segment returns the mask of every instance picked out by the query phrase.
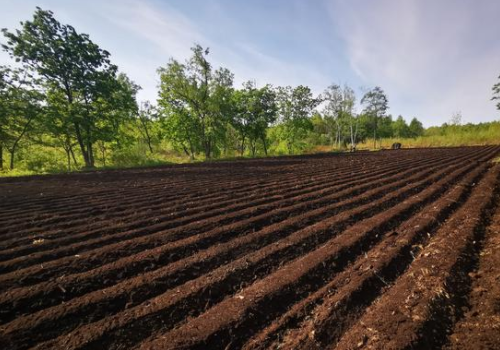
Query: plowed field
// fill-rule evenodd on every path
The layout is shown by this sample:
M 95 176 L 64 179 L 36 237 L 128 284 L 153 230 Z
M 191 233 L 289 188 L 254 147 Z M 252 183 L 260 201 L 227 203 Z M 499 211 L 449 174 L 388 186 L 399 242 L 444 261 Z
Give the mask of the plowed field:
M 0 349 L 461 349 L 498 349 L 500 340 L 500 166 L 491 161 L 500 155 L 500 147 L 472 147 L 464 148 L 400 150 L 365 153 L 278 158 L 22 178 L 0 179 Z

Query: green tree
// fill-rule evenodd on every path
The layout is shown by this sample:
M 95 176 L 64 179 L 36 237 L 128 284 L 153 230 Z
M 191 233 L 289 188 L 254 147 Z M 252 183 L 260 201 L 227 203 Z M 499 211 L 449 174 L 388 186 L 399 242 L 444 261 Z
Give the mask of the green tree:
M 4 149 L 4 144 L 9 137 L 7 129 L 8 117 L 8 107 L 7 103 L 8 89 L 8 68 L 0 65 L 0 170 L 4 169 L 4 159 L 3 155 Z
M 496 84 L 495 84 L 492 89 L 493 91 L 493 95 L 492 100 L 499 100 L 499 101 L 496 106 L 498 107 L 496 108 L 500 110 L 500 82 Z M 500 79 L 500 75 L 498 78 Z
M 376 87 L 365 94 L 361 100 L 361 103 L 364 107 L 364 114 L 369 116 L 372 120 L 372 125 L 374 144 L 374 148 L 376 148 L 377 134 L 378 129 L 379 121 L 385 114 L 388 108 L 388 101 L 387 97 L 384 92 L 380 87 Z
M 121 149 L 126 135 L 122 130 L 124 125 L 133 121 L 138 113 L 138 107 L 136 99 L 137 92 L 139 91 L 140 87 L 128 78 L 124 73 L 120 73 L 116 78 L 111 78 L 107 81 L 109 96 L 105 98 L 98 98 L 87 105 L 87 111 L 93 120 L 95 120 L 92 142 L 97 144 L 101 153 L 101 159 L 104 165 L 106 165 L 106 158 L 109 144 L 116 149 Z
M 137 113 L 136 93 L 140 88 L 121 72 L 116 79 L 110 81 L 114 86 L 110 89 L 111 97 L 107 99 L 101 99 L 85 102 L 85 108 L 84 113 L 95 121 L 92 130 L 92 144 L 96 143 L 101 153 L 101 160 L 105 166 L 109 145 L 120 150 L 125 136 L 123 130 L 124 124 L 132 121 Z M 43 145 L 60 147 L 64 149 L 67 159 L 67 168 L 71 171 L 71 159 L 76 169 L 79 167 L 74 151 L 78 143 L 76 136 L 75 126 L 71 118 L 69 118 L 71 105 L 68 104 L 64 92 L 60 89 L 47 89 L 46 94 L 46 112 L 42 121 L 44 134 L 38 135 L 37 142 Z M 51 140 L 47 141 L 46 135 L 50 135 Z
M 332 84 L 324 91 L 321 97 L 322 101 L 326 103 L 322 111 L 324 118 L 328 134 L 332 145 L 337 144 L 339 149 L 341 144 L 342 138 L 342 131 L 343 121 L 342 117 L 343 101 L 343 97 L 342 90 L 340 86 L 336 84 Z
M 342 114 L 347 120 L 348 126 L 349 128 L 350 146 L 352 152 L 356 149 L 358 133 L 359 122 L 357 117 L 353 111 L 356 99 L 355 95 L 354 90 L 346 85 L 343 90 L 342 109 Z
M 410 137 L 410 132 L 409 127 L 404 119 L 400 114 L 397 119 L 394 121 L 392 125 L 393 131 L 394 136 L 398 138 L 405 138 Z
M 246 142 L 250 132 L 250 125 L 253 119 L 253 115 L 251 110 L 254 96 L 253 95 L 254 85 L 250 82 L 244 84 L 244 89 L 234 91 L 233 96 L 233 113 L 232 124 L 238 135 L 239 141 L 239 150 L 241 157 L 245 153 Z
M 394 136 L 393 128 L 393 124 L 394 122 L 391 115 L 386 116 L 382 117 L 379 120 L 377 133 L 380 138 L 390 138 Z
M 311 122 L 313 126 L 312 135 L 311 133 L 312 138 L 310 137 L 308 138 L 311 145 L 323 145 L 331 143 L 330 132 L 329 128 L 326 124 L 326 122 L 322 114 L 315 110 L 311 118 Z
M 449 123 L 452 126 L 460 126 L 462 123 L 462 115 L 461 111 L 457 111 L 453 113 Z
M 418 119 L 414 117 L 411 121 L 409 125 L 409 131 L 410 137 L 414 138 L 419 137 L 424 135 L 424 132 L 425 130 L 422 124 Z
M 343 141 L 345 143 L 349 142 L 353 151 L 357 143 L 358 129 L 359 125 L 357 116 L 354 113 L 354 106 L 356 101 L 356 97 L 353 89 L 346 85 L 343 88 L 339 85 L 333 84 L 324 91 L 321 97 L 323 102 L 326 102 L 323 111 L 328 129 L 331 143 L 337 143 L 339 149 Z M 333 133 L 334 128 L 336 133 L 334 142 Z
M 240 154 L 243 155 L 245 148 L 245 143 L 248 139 L 252 156 L 255 156 L 257 143 L 260 140 L 267 156 L 267 149 L 266 132 L 269 126 L 276 121 L 277 113 L 276 94 L 271 87 L 267 85 L 260 89 L 256 88 L 255 84 L 249 81 L 245 83 L 243 89 L 235 91 L 233 95 L 234 103 L 234 112 L 232 120 L 233 126 L 238 131 L 240 142 Z
M 171 140 L 182 147 L 191 157 L 202 148 L 206 158 L 211 158 L 218 149 L 218 145 L 223 143 L 226 133 L 226 129 L 232 113 L 232 94 L 233 74 L 225 68 L 220 68 L 214 71 L 206 58 L 209 52 L 208 48 L 204 50 L 199 44 L 192 48 L 193 55 L 184 65 L 173 59 L 166 66 L 158 70 L 160 77 L 160 87 L 158 104 L 165 119 L 166 131 Z
M 35 89 L 27 72 L 21 69 L 14 69 L 3 67 L 0 70 L 1 81 L 0 86 L 0 97 L 2 101 L 0 109 L 0 153 L 3 153 L 3 147 L 7 149 L 10 155 L 10 170 L 14 169 L 15 159 L 15 154 L 22 139 L 31 131 L 35 128 L 36 122 L 40 116 L 42 111 L 42 107 L 41 102 L 44 96 Z M 3 154 L 0 157 L 0 165 L 3 169 Z
M 314 98 L 309 87 L 300 85 L 295 88 L 289 86 L 285 87 L 278 87 L 277 100 L 279 120 L 281 124 L 281 129 L 280 136 L 281 140 L 286 142 L 287 147 L 289 154 L 293 154 L 299 140 L 303 139 L 313 127 L 310 118 L 315 108 L 321 101 Z
M 117 67 L 110 62 L 110 54 L 91 41 L 88 35 L 78 33 L 72 26 L 59 23 L 54 17 L 52 11 L 45 11 L 37 7 L 32 21 L 21 22 L 22 29 L 12 32 L 2 29 L 8 43 L 2 47 L 12 56 L 30 68 L 43 80 L 43 84 L 46 89 L 57 90 L 61 91 L 65 99 L 67 115 L 87 167 L 94 167 L 93 143 L 102 138 L 102 133 L 97 130 L 97 125 L 106 123 L 106 115 L 101 113 L 99 107 L 93 106 L 94 103 L 102 104 L 104 100 L 109 102 L 113 99 L 116 86 L 116 75 Z
M 58 89 L 50 89 L 46 91 L 46 106 L 45 113 L 43 117 L 43 134 L 37 136 L 37 143 L 42 145 L 54 147 L 61 147 L 64 151 L 66 155 L 68 172 L 72 169 L 71 162 L 73 159 L 73 164 L 75 168 L 80 168 L 74 150 L 78 143 L 76 139 L 76 132 L 74 126 L 70 118 L 68 118 L 69 113 L 67 100 L 62 90 Z M 49 135 L 50 139 L 46 141 L 45 135 Z
M 139 111 L 137 119 L 137 123 L 138 129 L 142 137 L 145 141 L 151 154 L 153 150 L 152 143 L 153 145 L 154 132 L 155 126 L 159 116 L 157 110 L 149 101 L 141 102 L 141 107 Z

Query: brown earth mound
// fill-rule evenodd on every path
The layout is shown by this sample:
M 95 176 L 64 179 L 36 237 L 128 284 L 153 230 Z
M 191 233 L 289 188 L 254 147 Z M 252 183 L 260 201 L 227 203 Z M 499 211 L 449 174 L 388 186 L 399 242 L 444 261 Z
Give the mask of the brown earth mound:
M 500 166 L 490 161 L 500 154 L 500 147 L 441 148 L 292 157 L 38 177 L 0 179 L 0 343 L 4 349 L 498 349 L 500 342 Z

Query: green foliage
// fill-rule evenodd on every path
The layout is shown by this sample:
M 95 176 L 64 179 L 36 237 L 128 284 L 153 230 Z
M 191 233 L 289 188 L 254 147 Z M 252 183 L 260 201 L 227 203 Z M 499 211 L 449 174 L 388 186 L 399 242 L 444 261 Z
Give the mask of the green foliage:
M 401 142 L 404 147 L 446 147 L 465 146 L 488 145 L 498 145 L 500 141 L 498 135 L 500 135 L 500 122 L 491 122 L 487 123 L 458 125 L 451 125 L 446 123 L 441 126 L 426 128 L 422 135 L 416 137 L 412 136 L 408 138 L 389 138 L 381 139 L 381 147 L 386 148 L 390 148 L 393 142 Z M 367 143 L 360 146 L 366 148 L 371 148 Z
M 256 88 L 255 84 L 251 82 L 246 82 L 242 90 L 236 90 L 233 94 L 233 113 L 232 124 L 238 135 L 239 140 L 240 156 L 244 154 L 246 143 L 249 144 L 252 156 L 255 156 L 259 140 L 267 156 L 267 147 L 266 132 L 269 126 L 275 122 L 277 117 L 276 93 L 268 84 L 260 89 Z
M 193 55 L 184 65 L 173 59 L 171 59 L 167 66 L 158 70 L 160 77 L 160 95 L 158 102 L 164 121 L 166 134 L 193 159 L 198 152 L 203 152 L 207 159 L 211 158 L 214 153 L 220 152 L 220 147 L 224 144 L 227 126 L 229 123 L 232 110 L 233 74 L 225 68 L 220 68 L 214 71 L 206 58 L 210 50 L 197 45 L 192 48 Z
M 158 143 L 161 138 L 161 133 L 158 129 L 159 124 L 158 122 L 159 118 L 159 114 L 157 108 L 151 105 L 150 101 L 146 101 L 141 104 L 141 108 L 137 117 L 136 121 L 136 125 L 138 130 L 147 146 L 150 153 L 154 153 L 153 145 Z
M 52 12 L 37 8 L 31 21 L 21 22 L 21 28 L 12 32 L 1 30 L 7 40 L 3 46 L 20 68 L 0 67 L 0 174 L 17 175 L 70 171 L 83 168 L 144 166 L 224 157 L 293 154 L 310 151 L 315 147 L 329 150 L 362 147 L 373 148 L 361 143 L 373 140 L 375 149 L 379 138 L 381 147 L 389 147 L 395 141 L 403 143 L 403 147 L 420 146 L 453 146 L 479 144 L 499 144 L 500 126 L 498 122 L 475 125 L 461 125 L 461 113 L 455 113 L 450 122 L 441 126 L 424 129 L 422 123 L 414 117 L 409 124 L 401 115 L 395 120 L 386 114 L 389 100 L 380 86 L 368 91 L 360 101 L 362 112 L 356 113 L 356 94 L 349 86 L 331 85 L 316 99 L 307 86 L 273 88 L 269 85 L 259 88 L 252 82 L 245 83 L 241 89 L 233 89 L 233 74 L 225 68 L 214 69 L 207 59 L 209 51 L 196 44 L 192 49 L 192 56 L 183 64 L 171 58 L 167 66 L 157 69 L 160 77 L 159 98 L 156 106 L 147 101 L 138 106 L 136 96 L 140 88 L 111 62 L 110 54 L 91 41 L 88 35 L 79 33 L 71 26 L 59 23 Z M 500 83 L 493 86 L 493 100 L 500 100 Z
M 498 107 L 496 108 L 500 110 L 500 82 L 496 84 L 495 84 L 492 89 L 493 91 L 493 95 L 492 100 L 497 100 L 499 101 L 496 106 Z M 500 79 L 500 75 L 498 78 Z
M 54 137 L 69 150 L 75 138 L 88 168 L 94 166 L 94 156 L 93 147 L 96 142 L 106 142 L 114 138 L 125 108 L 136 109 L 133 105 L 137 88 L 123 76 L 116 77 L 117 67 L 110 62 L 110 54 L 91 41 L 88 35 L 77 33 L 73 26 L 60 24 L 54 17 L 52 12 L 37 8 L 32 21 L 22 22 L 22 29 L 11 33 L 4 28 L 3 33 L 7 40 L 7 44 L 2 46 L 12 57 L 21 62 L 40 78 L 40 87 L 51 92 L 54 97 L 51 101 L 53 105 L 49 107 L 59 120 L 48 120 L 48 128 Z
M 21 69 L 13 69 L 6 67 L 0 67 L 0 169 L 3 169 L 3 153 L 4 147 L 10 154 L 10 170 L 14 169 L 15 155 L 17 149 L 22 139 L 34 129 L 42 111 L 42 107 L 41 102 L 44 96 L 36 90 L 33 85 L 31 80 L 27 79 L 27 73 Z
M 281 125 L 277 129 L 277 133 L 279 140 L 285 142 L 289 154 L 293 154 L 296 148 L 301 148 L 301 144 L 308 131 L 312 130 L 313 126 L 310 118 L 315 108 L 321 100 L 313 98 L 310 88 L 301 85 L 294 88 L 289 86 L 285 87 L 279 87 L 277 91 L 277 101 L 279 121 Z
M 377 132 L 379 137 L 383 138 L 390 137 L 394 136 L 394 126 L 395 120 L 394 122 L 391 115 L 387 116 L 384 116 L 380 118 L 379 119 Z M 368 122 L 368 118 L 366 121 L 366 127 L 370 132 L 370 134 L 366 133 L 365 138 L 366 138 L 373 134 L 372 125 L 372 124 Z
M 406 138 L 410 137 L 410 131 L 409 127 L 404 118 L 400 115 L 392 124 L 393 132 L 394 137 L 399 138 Z
M 323 110 L 324 122 L 332 146 L 335 145 L 339 148 L 349 140 L 351 144 L 351 148 L 355 148 L 359 134 L 359 121 L 353 110 L 356 99 L 354 91 L 346 85 L 342 89 L 339 85 L 333 84 L 326 89 L 320 98 L 325 104 Z
M 387 97 L 384 92 L 380 87 L 376 87 L 365 94 L 361 100 L 361 103 L 364 107 L 363 113 L 368 116 L 372 119 L 372 126 L 373 132 L 374 148 L 376 148 L 377 134 L 380 119 L 385 116 L 385 114 L 388 108 L 388 101 Z
M 412 118 L 412 119 L 409 126 L 409 137 L 415 138 L 423 135 L 425 130 L 421 122 L 416 118 Z

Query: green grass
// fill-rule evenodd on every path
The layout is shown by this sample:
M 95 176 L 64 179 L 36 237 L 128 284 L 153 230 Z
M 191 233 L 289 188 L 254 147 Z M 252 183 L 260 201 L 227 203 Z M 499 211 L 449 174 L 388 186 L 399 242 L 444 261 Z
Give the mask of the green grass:
M 403 148 L 420 148 L 443 147 L 477 146 L 490 145 L 500 145 L 500 133 L 499 136 L 485 135 L 476 137 L 464 135 L 458 135 L 454 136 L 442 135 L 424 136 L 416 138 L 410 138 L 406 139 L 398 138 L 381 139 L 377 146 L 383 149 L 391 148 L 392 144 L 396 142 L 401 143 Z M 358 145 L 358 149 L 373 149 L 373 140 L 367 140 L 367 141 Z
M 41 174 L 38 172 L 31 171 L 29 170 L 21 169 L 17 169 L 11 170 L 5 169 L 0 171 L 0 177 L 14 177 L 25 176 Z
M 427 129 L 425 136 L 414 138 L 391 138 L 381 139 L 377 145 L 377 149 L 373 149 L 373 140 L 369 139 L 362 143 L 358 144 L 357 150 L 364 150 L 377 151 L 381 149 L 389 149 L 394 142 L 400 142 L 404 148 L 454 147 L 463 146 L 494 145 L 500 145 L 500 121 L 486 124 L 457 126 L 437 127 Z M 112 169 L 145 168 L 172 164 L 195 163 L 210 161 L 227 161 L 253 158 L 249 155 L 239 156 L 238 151 L 216 159 L 207 160 L 201 155 L 194 160 L 181 153 L 174 151 L 169 143 L 163 143 L 157 146 L 152 155 L 145 146 L 140 144 L 134 145 L 125 150 L 111 153 L 105 165 L 98 157 L 96 163 L 96 167 L 90 171 L 98 171 Z M 0 172 L 0 177 L 13 177 L 34 175 L 67 173 L 65 154 L 61 150 L 33 145 L 20 150 L 16 158 L 16 167 L 13 171 L 6 169 Z M 311 146 L 304 145 L 295 155 L 323 152 L 342 152 L 346 149 L 337 149 L 327 145 Z M 270 156 L 287 155 L 285 151 L 279 147 L 274 147 Z M 79 164 L 83 164 L 83 159 L 77 155 Z M 4 161 L 4 166 L 8 166 L 8 155 Z M 72 173 L 85 169 L 72 169 Z M 500 163 L 500 157 L 495 161 Z M 307 142 L 313 143 L 314 139 Z

